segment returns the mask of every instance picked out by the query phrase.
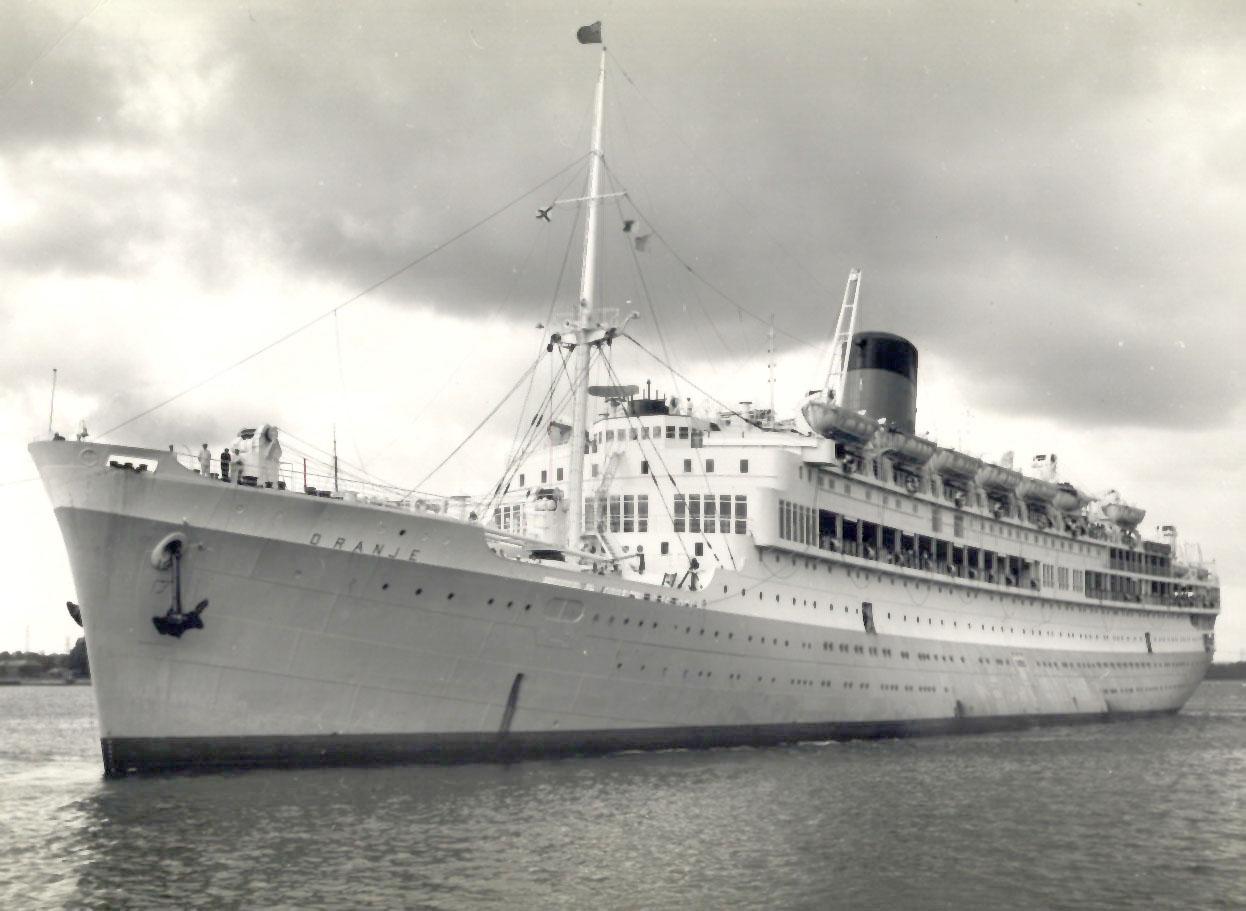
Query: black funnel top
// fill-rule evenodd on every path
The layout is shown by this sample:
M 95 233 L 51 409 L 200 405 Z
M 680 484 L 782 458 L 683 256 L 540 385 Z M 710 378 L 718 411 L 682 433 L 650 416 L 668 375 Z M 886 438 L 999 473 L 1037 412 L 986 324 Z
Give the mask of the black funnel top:
M 904 338 L 890 333 L 878 332 L 863 332 L 854 334 L 847 370 L 878 369 L 902 375 L 915 384 L 917 378 L 918 352 L 914 345 Z

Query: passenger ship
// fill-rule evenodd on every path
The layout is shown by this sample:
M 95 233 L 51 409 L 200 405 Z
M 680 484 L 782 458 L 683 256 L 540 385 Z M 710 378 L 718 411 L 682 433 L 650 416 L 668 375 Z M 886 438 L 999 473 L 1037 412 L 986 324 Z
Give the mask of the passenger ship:
M 610 343 L 628 335 L 595 307 L 605 55 L 603 48 L 585 196 L 585 254 L 577 311 L 548 348 L 572 359 L 570 423 L 541 419 L 487 504 L 383 502 L 247 475 L 238 483 L 201 474 L 171 452 L 60 438 L 30 445 L 66 540 L 91 660 L 106 773 L 196 767 L 499 759 L 631 749 L 773 744 L 792 741 L 962 732 L 1176 713 L 1198 685 L 1211 661 L 1219 595 L 1214 572 L 1180 558 L 1171 528 L 1157 542 L 1140 539 L 1143 511 L 1114 496 L 1095 498 L 1058 479 L 1054 456 L 1039 457 L 1027 473 L 937 445 L 914 432 L 917 349 L 899 336 L 854 331 L 859 274 L 851 276 L 835 333 L 827 390 L 803 404 L 804 424 L 776 421 L 772 409 L 701 413 L 684 401 L 616 382 L 606 354 Z M 589 386 L 597 371 L 613 384 Z

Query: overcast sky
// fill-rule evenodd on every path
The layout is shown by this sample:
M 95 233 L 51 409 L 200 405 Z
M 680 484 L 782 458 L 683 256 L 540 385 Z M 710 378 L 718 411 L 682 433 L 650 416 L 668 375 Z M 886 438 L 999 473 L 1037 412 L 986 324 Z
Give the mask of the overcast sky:
M 610 53 L 606 143 L 612 181 L 630 196 L 607 213 L 603 303 L 640 312 L 636 336 L 722 401 L 766 400 L 766 319 L 776 320 L 780 413 L 814 385 L 848 269 L 864 269 L 860 327 L 900 332 L 921 349 L 919 426 L 945 442 L 987 457 L 1055 450 L 1069 479 L 1097 492 L 1114 487 L 1149 510 L 1145 526 L 1171 522 L 1219 563 L 1227 606 L 1217 629 L 1222 658 L 1246 649 L 1246 524 L 1240 470 L 1246 439 L 1243 290 L 1246 274 L 1246 9 L 1235 3 L 489 3 L 0 1 L 0 455 L 5 605 L 0 617 L 0 648 L 60 649 L 76 633 L 62 605 L 74 595 L 59 534 L 24 447 L 47 430 L 51 368 L 59 368 L 55 425 L 69 436 L 82 418 L 96 434 L 215 374 L 345 301 L 514 200 L 498 217 L 305 331 L 108 437 L 122 443 L 220 447 L 238 427 L 269 420 L 306 443 L 327 448 L 335 422 L 344 455 L 383 477 L 414 485 L 484 416 L 538 352 L 541 322 L 574 298 L 578 258 L 556 279 L 577 227 L 573 208 L 556 208 L 551 224 L 533 218 L 535 207 L 581 192 L 597 53 L 574 42 L 576 27 L 602 17 Z M 510 407 L 429 488 L 478 492 L 495 480 L 518 413 Z M 624 378 L 674 388 L 670 373 L 620 343 L 613 356 Z M 639 258 L 653 303 L 636 277 L 620 218 L 656 236 Z

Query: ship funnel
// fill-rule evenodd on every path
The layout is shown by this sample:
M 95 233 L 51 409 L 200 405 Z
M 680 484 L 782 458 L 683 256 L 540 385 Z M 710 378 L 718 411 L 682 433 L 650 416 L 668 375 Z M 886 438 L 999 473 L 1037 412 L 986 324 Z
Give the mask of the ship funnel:
M 864 411 L 867 416 L 877 421 L 884 421 L 895 429 L 911 435 L 915 431 L 916 391 L 918 352 L 914 345 L 902 337 L 883 332 L 865 332 L 854 334 L 845 377 L 843 407 L 850 411 Z

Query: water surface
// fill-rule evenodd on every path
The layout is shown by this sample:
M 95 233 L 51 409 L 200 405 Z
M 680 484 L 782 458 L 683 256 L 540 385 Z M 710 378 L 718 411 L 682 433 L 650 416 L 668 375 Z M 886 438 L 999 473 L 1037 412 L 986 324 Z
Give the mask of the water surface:
M 85 687 L 0 687 L 0 907 L 5 908 L 727 908 L 1246 908 L 1246 684 L 1205 682 L 1180 716 L 1155 720 L 965 737 L 651 754 L 500 765 L 245 772 L 102 780 L 91 690 Z

